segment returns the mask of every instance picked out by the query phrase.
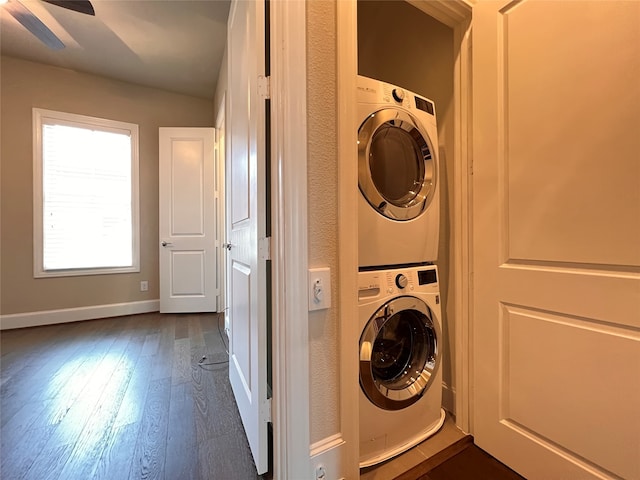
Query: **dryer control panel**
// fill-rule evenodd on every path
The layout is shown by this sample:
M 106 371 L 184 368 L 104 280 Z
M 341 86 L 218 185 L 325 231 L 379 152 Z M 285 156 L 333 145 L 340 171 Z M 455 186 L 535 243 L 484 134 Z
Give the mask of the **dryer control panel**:
M 395 85 L 358 75 L 357 80 L 357 98 L 359 103 L 371 103 L 401 106 L 411 111 L 416 109 L 427 113 L 435 118 L 435 105 L 433 101 L 429 99 Z

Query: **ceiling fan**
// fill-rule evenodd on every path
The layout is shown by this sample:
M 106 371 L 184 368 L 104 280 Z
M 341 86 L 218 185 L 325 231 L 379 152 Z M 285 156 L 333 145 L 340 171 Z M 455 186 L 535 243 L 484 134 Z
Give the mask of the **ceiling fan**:
M 64 43 L 35 15 L 19 0 L 0 0 L 5 10 L 36 37 L 51 49 L 59 50 L 65 47 Z M 87 15 L 95 16 L 95 11 L 90 1 L 86 0 L 41 0 L 41 1 Z

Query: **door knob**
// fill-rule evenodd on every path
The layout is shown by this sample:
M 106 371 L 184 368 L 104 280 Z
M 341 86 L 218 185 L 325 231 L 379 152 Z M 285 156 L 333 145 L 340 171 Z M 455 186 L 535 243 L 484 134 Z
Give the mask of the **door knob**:
M 162 241 L 161 244 L 164 247 L 171 246 L 174 245 L 170 242 Z
M 234 245 L 231 243 L 224 243 L 223 246 L 223 248 L 225 248 L 230 251 L 231 249 Z

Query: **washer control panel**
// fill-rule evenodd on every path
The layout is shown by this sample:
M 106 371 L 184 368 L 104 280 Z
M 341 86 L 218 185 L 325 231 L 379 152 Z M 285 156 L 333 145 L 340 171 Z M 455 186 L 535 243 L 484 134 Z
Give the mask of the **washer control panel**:
M 359 300 L 371 299 L 381 296 L 387 296 L 409 294 L 417 292 L 428 293 L 438 293 L 439 289 L 437 271 L 436 265 L 427 265 L 429 266 L 414 267 L 384 270 L 376 270 L 360 272 L 358 278 L 358 296 Z

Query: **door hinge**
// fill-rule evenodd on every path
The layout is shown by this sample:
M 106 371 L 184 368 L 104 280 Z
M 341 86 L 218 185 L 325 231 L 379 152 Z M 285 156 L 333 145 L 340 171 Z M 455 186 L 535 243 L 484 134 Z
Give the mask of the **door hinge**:
M 258 246 L 259 260 L 264 261 L 271 260 L 271 237 L 267 237 L 263 238 L 260 238 L 258 242 Z
M 264 403 L 263 402 L 265 416 L 265 420 L 268 424 L 272 422 L 272 400 L 273 399 L 270 398 L 266 399 Z
M 260 75 L 258 78 L 258 91 L 260 99 L 270 99 L 270 77 Z

